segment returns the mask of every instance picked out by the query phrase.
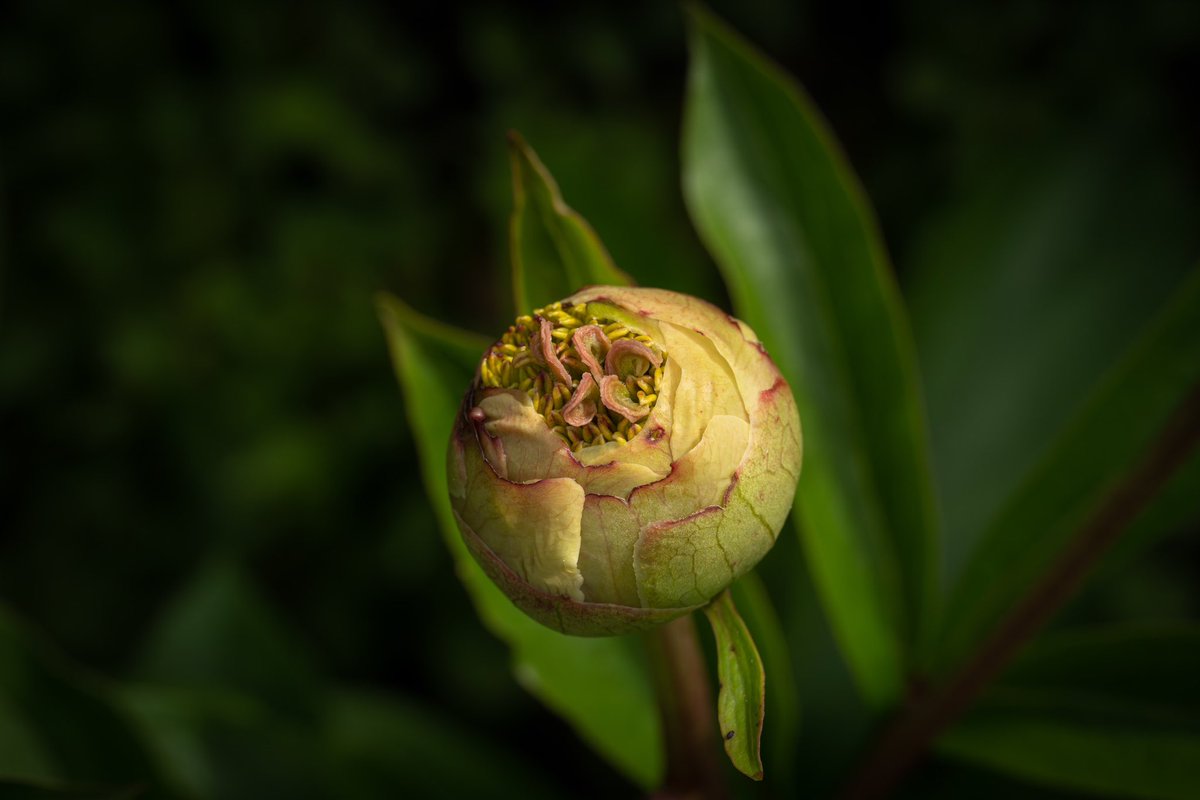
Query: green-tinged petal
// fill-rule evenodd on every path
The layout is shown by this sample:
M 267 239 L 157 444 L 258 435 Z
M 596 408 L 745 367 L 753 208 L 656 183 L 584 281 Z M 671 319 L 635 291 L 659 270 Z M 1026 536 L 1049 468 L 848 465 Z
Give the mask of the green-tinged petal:
M 640 534 L 640 522 L 627 502 L 615 497 L 589 494 L 585 499 L 581 531 L 582 540 L 579 561 L 579 567 L 582 574 L 584 595 L 589 602 L 615 603 L 632 606 L 640 605 L 633 565 L 636 545 Z
M 709 507 L 682 519 L 647 525 L 637 546 L 635 564 L 640 596 L 647 605 L 681 605 L 703 602 L 752 567 L 769 551 L 789 513 L 801 461 L 800 425 L 793 398 L 781 378 L 774 388 L 760 394 L 756 411 L 751 416 L 750 442 L 733 482 L 728 489 L 724 507 Z
M 523 484 L 513 483 L 496 475 L 473 442 L 459 439 L 452 443 L 453 469 L 457 469 L 460 452 L 466 483 L 460 499 L 456 497 L 455 510 L 459 518 L 510 568 L 537 590 L 582 601 L 582 577 L 578 568 L 584 489 L 570 478 L 547 479 Z M 464 428 L 468 439 L 475 433 Z
M 670 354 L 668 365 L 670 372 L 668 383 L 675 384 L 673 400 L 673 428 L 670 442 L 673 459 L 677 461 L 698 444 L 710 419 L 719 415 L 736 416 L 746 420 L 747 413 L 738 389 L 737 381 L 725 360 L 705 335 L 665 322 L 661 324 L 664 346 Z
M 738 527 L 736 519 L 725 525 L 726 510 L 719 507 L 708 507 L 681 520 L 652 524 L 645 529 L 636 547 L 635 572 L 643 604 L 649 606 L 670 606 L 702 604 L 736 578 L 738 563 L 729 558 L 730 549 L 740 555 L 749 555 L 755 564 L 775 541 L 771 534 L 760 529 L 744 530 Z M 749 540 L 751 536 L 757 536 L 756 543 Z
M 625 499 L 637 488 L 660 480 L 664 472 L 643 464 L 626 460 L 613 461 L 586 468 L 579 467 L 576 472 L 570 473 L 589 495 L 611 496 Z M 617 443 L 609 443 L 583 449 L 576 457 L 581 456 L 591 450 L 615 449 L 622 446 Z M 653 453 L 653 445 L 647 445 L 638 449 L 648 455 Z M 624 447 L 632 449 L 630 444 Z M 669 465 L 665 471 L 669 473 Z
M 504 458 L 491 465 L 499 476 L 515 483 L 523 483 L 558 477 L 567 477 L 577 482 L 586 493 L 611 495 L 626 498 L 634 488 L 659 480 L 670 471 L 669 455 L 659 455 L 655 444 L 642 444 L 622 450 L 620 445 L 613 443 L 586 448 L 573 455 L 563 441 L 547 427 L 543 417 L 536 412 L 528 396 L 522 392 L 509 390 L 485 390 L 478 404 L 486 418 L 483 427 L 487 434 L 499 439 Z M 617 459 L 623 454 L 635 457 Z
M 661 333 L 656 320 L 647 314 L 635 311 L 616 304 L 607 298 L 607 292 L 614 290 L 621 290 L 621 287 L 603 286 L 592 286 L 563 301 L 572 304 L 582 303 L 586 305 L 588 314 L 601 319 L 610 319 L 620 323 L 636 333 L 644 334 L 656 341 L 661 341 Z
M 640 608 L 614 604 L 579 602 L 567 597 L 537 590 L 515 572 L 476 535 L 466 521 L 456 515 L 458 526 L 469 549 L 488 576 L 517 607 L 542 624 L 557 631 L 575 636 L 592 637 L 606 637 L 649 629 L 694 610 L 697 606 L 662 608 Z
M 520 391 L 491 389 L 478 394 L 477 403 L 485 418 L 482 426 L 487 435 L 499 440 L 504 459 L 496 459 L 491 465 L 499 476 L 515 483 L 525 483 L 563 475 L 569 464 L 568 450 L 563 441 L 548 428 L 543 418 L 535 409 L 528 395 Z
M 676 462 L 670 475 L 658 482 L 636 489 L 630 496 L 630 504 L 638 517 L 647 522 L 679 519 L 705 507 L 721 505 L 726 500 L 726 493 L 746 453 L 750 435 L 750 424 L 741 418 L 727 415 L 718 415 L 710 421 L 699 444 Z
M 669 320 L 682 325 L 685 321 L 692 327 L 703 330 L 712 330 L 728 323 L 728 315 L 716 306 L 699 298 L 667 290 L 644 287 L 608 286 L 590 286 L 579 291 L 567 300 L 572 303 L 596 304 L 603 308 L 615 307 L 616 312 L 624 315 L 625 319 L 618 315 L 612 317 L 635 326 L 638 319 Z
M 777 534 L 790 514 L 803 454 L 801 424 L 794 398 L 783 378 L 779 377 L 772 387 L 759 393 L 752 417 L 751 433 L 746 455 L 738 469 L 737 481 L 732 489 L 733 496 L 748 504 L 751 513 Z

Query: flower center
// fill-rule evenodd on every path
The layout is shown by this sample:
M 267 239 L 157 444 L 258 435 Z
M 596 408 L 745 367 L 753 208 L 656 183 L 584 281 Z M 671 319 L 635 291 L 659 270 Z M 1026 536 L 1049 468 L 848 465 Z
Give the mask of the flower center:
M 524 390 L 547 425 L 576 452 L 587 446 L 614 442 L 625 444 L 641 433 L 643 423 L 658 399 L 667 355 L 649 336 L 603 315 L 603 311 L 584 304 L 568 306 L 555 303 L 518 318 L 484 356 L 479 368 L 483 387 Z

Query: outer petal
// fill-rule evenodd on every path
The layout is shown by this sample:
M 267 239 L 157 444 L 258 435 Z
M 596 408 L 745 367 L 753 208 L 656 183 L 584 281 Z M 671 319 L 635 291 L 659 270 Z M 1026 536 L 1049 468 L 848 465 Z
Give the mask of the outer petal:
M 547 478 L 564 476 L 570 468 L 569 450 L 563 441 L 550 430 L 535 409 L 528 395 L 518 390 L 502 389 L 487 389 L 477 395 L 478 408 L 483 410 L 485 417 L 483 427 L 488 434 L 502 440 L 506 459 L 505 468 L 496 470 L 501 476 L 516 483 L 525 483 Z
M 699 444 L 676 462 L 670 475 L 659 482 L 636 488 L 630 496 L 630 507 L 645 525 L 687 517 L 700 509 L 723 504 L 736 471 L 747 453 L 751 428 L 749 423 L 738 417 L 720 414 L 710 421 Z
M 670 439 L 673 461 L 677 461 L 699 443 L 711 418 L 720 414 L 748 419 L 736 379 L 728 364 L 708 338 L 702 334 L 667 322 L 661 322 L 662 341 L 669 354 L 666 382 L 673 387 L 673 428 Z
M 760 393 L 751 419 L 750 440 L 743 460 L 727 490 L 723 507 L 708 507 L 682 519 L 651 524 L 645 528 L 635 549 L 635 572 L 642 602 L 649 606 L 692 604 L 705 602 L 735 578 L 752 568 L 771 548 L 790 511 L 801 461 L 800 424 L 794 401 L 782 377 L 773 387 Z
M 570 478 L 578 482 L 586 492 L 626 497 L 635 488 L 658 480 L 670 471 L 669 455 L 657 455 L 651 445 L 639 445 L 640 457 L 617 459 L 615 455 L 604 458 L 603 448 L 618 449 L 616 444 L 584 448 L 579 454 L 572 454 L 564 442 L 548 428 L 525 392 L 503 389 L 488 389 L 479 393 L 478 407 L 482 409 L 486 418 L 483 427 L 488 434 L 501 439 L 506 456 L 503 470 L 496 464 L 499 476 L 515 483 L 528 483 L 549 478 Z
M 698 298 L 659 289 L 635 287 L 593 286 L 585 288 L 568 300 L 573 303 L 605 304 L 622 307 L 633 325 L 637 319 L 657 319 L 704 331 L 732 367 L 744 396 L 751 397 L 773 385 L 778 373 L 770 359 L 757 359 L 753 351 L 761 352 L 757 337 L 749 326 L 731 316 L 718 307 Z M 747 342 L 754 347 L 748 349 L 744 347 Z
M 566 634 L 581 636 L 611 636 L 649 629 L 695 610 L 696 606 L 669 608 L 642 608 L 611 604 L 582 602 L 538 590 L 525 581 L 487 546 L 471 527 L 456 511 L 455 517 L 468 548 L 489 577 L 517 607 L 542 624 Z
M 449 460 L 450 480 L 454 482 L 458 468 L 464 482 L 462 492 L 450 495 L 455 512 L 488 547 L 521 578 L 539 591 L 582 600 L 582 576 L 578 568 L 584 489 L 570 478 L 549 479 L 519 484 L 500 478 L 482 456 L 471 429 L 460 423 Z
M 583 578 L 584 597 L 590 602 L 618 603 L 624 605 L 641 606 L 633 566 L 636 545 L 641 533 L 639 520 L 625 501 L 615 497 L 590 494 L 585 499 L 581 528 L 581 546 L 579 565 Z

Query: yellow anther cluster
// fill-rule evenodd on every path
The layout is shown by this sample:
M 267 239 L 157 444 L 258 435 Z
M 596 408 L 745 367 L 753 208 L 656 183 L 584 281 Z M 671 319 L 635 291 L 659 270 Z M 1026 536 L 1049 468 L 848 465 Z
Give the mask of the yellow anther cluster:
M 643 424 L 634 423 L 597 402 L 597 412 L 593 421 L 581 428 L 565 423 L 562 413 L 581 377 L 588 369 L 574 346 L 571 335 L 579 327 L 592 324 L 600 326 L 611 343 L 627 337 L 655 347 L 651 338 L 618 322 L 593 315 L 584 304 L 564 307 L 562 303 L 555 303 L 518 318 L 484 356 L 480 366 L 482 386 L 522 390 L 527 393 L 548 426 L 576 451 L 586 446 L 615 442 L 624 444 L 641 433 Z M 658 396 L 666 363 L 666 353 L 659 350 L 664 362 L 640 377 L 629 376 L 624 380 L 630 396 L 651 410 Z M 540 334 L 540 317 L 554 325 L 551 334 L 556 354 L 572 379 L 572 386 L 568 387 L 554 376 L 548 366 L 537 357 L 532 345 Z

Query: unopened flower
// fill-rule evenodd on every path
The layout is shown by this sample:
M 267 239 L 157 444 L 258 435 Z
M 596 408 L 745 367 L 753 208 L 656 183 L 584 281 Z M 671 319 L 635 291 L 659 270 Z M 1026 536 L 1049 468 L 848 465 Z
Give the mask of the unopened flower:
M 610 635 L 653 626 L 701 606 L 758 562 L 774 543 L 790 509 L 801 462 L 800 422 L 790 389 L 749 327 L 700 299 L 664 290 L 594 286 L 518 319 L 485 354 L 458 416 L 448 457 L 449 488 L 456 519 L 468 547 L 492 579 L 526 613 L 552 628 L 576 635 Z

